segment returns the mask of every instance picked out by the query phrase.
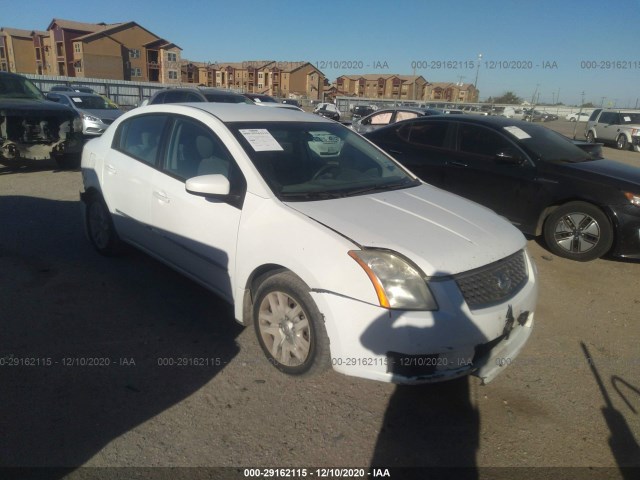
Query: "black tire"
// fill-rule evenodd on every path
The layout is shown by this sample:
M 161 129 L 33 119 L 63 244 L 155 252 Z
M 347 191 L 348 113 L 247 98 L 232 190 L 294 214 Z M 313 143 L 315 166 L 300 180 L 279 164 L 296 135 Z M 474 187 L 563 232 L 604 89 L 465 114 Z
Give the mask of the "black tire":
M 629 146 L 628 141 L 626 135 L 622 134 L 621 134 L 617 137 L 616 142 L 616 148 L 620 150 L 627 150 Z
M 594 131 L 589 131 L 586 137 L 588 142 L 591 143 L 595 143 L 595 136 L 593 132 Z
M 96 250 L 101 254 L 105 256 L 111 256 L 116 255 L 121 252 L 122 243 L 115 229 L 111 215 L 104 201 L 99 195 L 95 194 L 87 200 L 85 219 L 86 231 L 90 241 Z
M 575 122 L 578 120 L 575 118 L 570 118 L 569 121 L 571 122 Z
M 77 153 L 72 154 L 67 154 L 55 156 L 55 160 L 60 169 L 71 170 L 78 169 L 80 165 L 81 161 L 81 154 Z
M 543 232 L 546 244 L 550 251 L 559 256 L 578 261 L 589 261 L 601 257 L 609 251 L 612 245 L 614 236 L 611 223 L 605 213 L 597 207 L 586 202 L 576 201 L 562 205 L 552 212 L 546 219 Z
M 253 306 L 253 322 L 259 343 L 270 363 L 283 373 L 291 375 L 311 375 L 326 370 L 330 365 L 329 339 L 325 329 L 323 317 L 309 293 L 309 288 L 299 277 L 288 271 L 281 271 L 263 280 L 257 289 Z

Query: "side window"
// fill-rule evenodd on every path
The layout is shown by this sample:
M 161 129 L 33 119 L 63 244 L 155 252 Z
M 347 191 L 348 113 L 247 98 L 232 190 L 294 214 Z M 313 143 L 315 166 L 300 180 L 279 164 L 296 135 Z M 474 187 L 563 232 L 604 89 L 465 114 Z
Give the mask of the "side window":
M 122 123 L 114 138 L 114 148 L 145 163 L 155 166 L 159 142 L 166 122 L 166 116 L 162 115 L 145 115 L 132 118 Z
M 170 139 L 164 170 L 173 176 L 183 180 L 200 175 L 215 174 L 221 174 L 230 179 L 231 168 L 234 163 L 230 155 L 217 136 L 208 128 L 194 121 L 178 117 L 174 123 Z
M 613 112 L 603 112 L 598 120 L 598 123 L 610 124 L 614 122 L 615 122 L 617 114 Z
M 372 116 L 369 123 L 372 125 L 386 125 L 390 123 L 393 112 L 382 112 L 380 113 Z
M 417 123 L 411 126 L 411 129 L 409 137 L 409 142 L 416 145 L 430 147 L 443 148 L 445 145 L 446 136 L 448 124 L 444 122 L 426 122 L 424 123 Z
M 398 111 L 396 115 L 396 122 L 401 122 L 399 121 L 415 118 L 419 115 L 415 112 L 403 111 Z
M 465 153 L 494 158 L 493 157 L 501 151 L 509 150 L 513 150 L 514 146 L 505 138 L 496 132 L 476 125 L 461 124 L 459 132 L 459 150 Z
M 194 93 L 189 92 L 189 93 L 186 94 L 186 98 L 182 101 L 189 102 L 202 102 L 202 101 L 201 97 Z

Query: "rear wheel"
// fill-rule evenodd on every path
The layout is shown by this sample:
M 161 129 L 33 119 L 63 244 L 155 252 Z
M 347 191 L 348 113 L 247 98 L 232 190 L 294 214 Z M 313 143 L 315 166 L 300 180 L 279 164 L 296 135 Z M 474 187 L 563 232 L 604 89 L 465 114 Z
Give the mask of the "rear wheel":
M 595 137 L 593 131 L 589 131 L 587 134 L 587 141 L 590 143 L 595 143 Z
M 261 283 L 257 289 L 253 309 L 253 322 L 259 343 L 270 362 L 279 370 L 290 375 L 307 375 L 325 370 L 329 365 L 329 340 L 324 325 L 324 320 L 309 292 L 309 287 L 298 277 L 289 271 L 283 271 L 269 277 Z
M 85 220 L 87 233 L 91 242 L 96 250 L 102 255 L 109 256 L 119 253 L 121 246 L 121 242 L 113 224 L 113 221 L 106 205 L 101 197 L 96 194 L 88 200 L 86 208 L 86 216 Z
M 597 206 L 584 202 L 570 202 L 557 208 L 547 219 L 544 226 L 544 237 L 549 250 L 559 256 L 579 261 L 589 261 L 600 257 L 609 251 L 613 242 L 613 230 L 610 222 L 606 215 Z

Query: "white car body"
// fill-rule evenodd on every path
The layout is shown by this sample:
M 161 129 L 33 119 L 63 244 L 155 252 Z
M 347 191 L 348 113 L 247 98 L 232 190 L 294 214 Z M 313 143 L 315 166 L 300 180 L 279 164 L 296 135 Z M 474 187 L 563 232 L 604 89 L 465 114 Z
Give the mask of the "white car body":
M 590 113 L 580 112 L 575 112 L 569 114 L 565 116 L 565 119 L 569 121 L 587 122 L 588 121 L 590 117 Z
M 308 122 L 316 130 L 334 128 L 354 132 L 322 117 L 280 108 L 257 109 L 246 105 L 203 103 L 199 104 L 168 104 L 139 108 L 120 117 L 102 137 L 86 144 L 82 160 L 84 186 L 83 201 L 93 194 L 103 197 L 119 236 L 220 295 L 233 305 L 237 322 L 251 324 L 246 304 L 255 275 L 275 266 L 293 273 L 305 283 L 325 323 L 333 368 L 345 374 L 395 383 L 417 383 L 439 381 L 471 374 L 490 382 L 518 354 L 531 334 L 537 297 L 536 270 L 525 249 L 526 240 L 518 230 L 488 209 L 427 184 L 401 189 L 326 200 L 284 201 L 277 196 L 254 165 L 247 149 L 229 129 L 228 122 Z M 225 144 L 247 182 L 242 206 L 216 201 L 186 191 L 198 183 L 216 186 L 221 175 L 197 176 L 184 182 L 110 147 L 121 124 L 136 115 L 153 113 L 188 117 L 209 129 Z M 438 306 L 436 311 L 384 308 L 370 278 L 349 253 L 368 249 L 388 249 L 411 261 L 421 271 Z M 520 288 L 506 300 L 470 308 L 459 285 L 476 278 L 502 289 L 510 281 L 506 258 L 518 259 L 527 276 Z M 434 362 L 429 372 L 414 374 L 390 365 L 395 357 L 389 352 L 398 352 L 406 366 L 427 366 L 425 362 Z

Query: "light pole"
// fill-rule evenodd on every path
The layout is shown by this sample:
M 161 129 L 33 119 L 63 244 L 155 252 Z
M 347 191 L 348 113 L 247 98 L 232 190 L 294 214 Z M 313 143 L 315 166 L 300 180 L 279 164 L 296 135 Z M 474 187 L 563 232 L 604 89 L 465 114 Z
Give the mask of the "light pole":
M 479 92 L 477 84 L 478 80 L 479 71 L 482 58 L 482 54 L 480 53 L 479 52 L 477 63 L 476 74 L 474 83 L 474 87 L 476 90 L 477 99 L 476 99 L 478 104 L 479 102 Z

